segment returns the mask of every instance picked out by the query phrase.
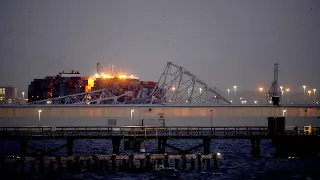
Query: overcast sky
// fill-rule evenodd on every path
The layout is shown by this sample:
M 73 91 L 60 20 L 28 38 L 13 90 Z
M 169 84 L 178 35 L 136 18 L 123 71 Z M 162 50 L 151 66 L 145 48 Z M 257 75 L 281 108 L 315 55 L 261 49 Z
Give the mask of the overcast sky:
M 282 85 L 298 90 L 305 84 L 309 87 L 320 87 L 320 0 L 314 0 L 160 0 L 40 0 L 0 0 L 0 85 L 12 85 L 27 91 L 27 85 L 35 78 L 42 78 L 49 75 L 54 75 L 65 69 L 78 69 L 82 75 L 90 75 L 96 71 L 96 63 L 100 62 L 103 68 L 107 69 L 108 64 L 115 64 L 116 68 L 121 68 L 126 71 L 139 75 L 141 80 L 150 80 L 157 81 L 166 66 L 166 62 L 170 61 L 187 69 L 210 86 L 218 86 L 223 89 L 237 85 L 239 89 L 253 89 L 261 85 L 268 89 L 273 79 L 273 63 L 279 62 L 279 80 Z

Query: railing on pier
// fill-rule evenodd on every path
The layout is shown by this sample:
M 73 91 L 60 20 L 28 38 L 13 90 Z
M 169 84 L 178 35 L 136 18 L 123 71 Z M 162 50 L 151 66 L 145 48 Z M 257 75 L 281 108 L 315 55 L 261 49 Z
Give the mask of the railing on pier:
M 30 137 L 34 138 L 38 137 L 45 138 L 64 138 L 68 137 L 83 138 L 110 138 L 114 136 L 133 137 L 146 138 L 155 138 L 159 136 L 164 136 L 174 138 L 198 138 L 206 136 L 212 136 L 216 138 L 247 138 L 251 136 L 255 136 L 268 137 L 269 134 L 268 127 L 259 126 L 243 127 L 162 127 L 140 126 L 124 126 L 86 127 L 47 127 L 0 127 L 0 137 Z M 292 130 L 286 130 L 284 135 L 296 135 L 296 131 Z M 320 134 L 320 127 L 314 127 L 315 134 Z

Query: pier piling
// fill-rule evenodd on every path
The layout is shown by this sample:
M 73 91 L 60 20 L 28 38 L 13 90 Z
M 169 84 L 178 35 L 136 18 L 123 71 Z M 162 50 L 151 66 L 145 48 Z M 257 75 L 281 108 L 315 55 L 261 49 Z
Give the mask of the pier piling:
M 113 154 L 119 155 L 120 151 L 120 149 L 121 137 L 112 137 L 113 152 Z
M 167 139 L 164 137 L 159 137 L 158 140 L 158 153 L 165 153 L 165 148 L 167 143 Z
M 260 155 L 260 143 L 261 139 L 259 138 L 251 138 L 252 148 L 252 155 L 255 157 L 259 157 Z
M 211 141 L 211 137 L 205 137 L 204 139 L 203 137 L 203 141 L 204 153 L 205 155 L 210 154 L 210 147 Z

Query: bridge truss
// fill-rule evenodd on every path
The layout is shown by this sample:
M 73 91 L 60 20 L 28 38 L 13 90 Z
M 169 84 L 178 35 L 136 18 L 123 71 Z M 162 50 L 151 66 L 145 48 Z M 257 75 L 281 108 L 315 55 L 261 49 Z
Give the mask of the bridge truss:
M 127 102 L 122 103 L 119 99 L 129 94 L 125 93 L 117 96 L 105 89 L 82 93 L 70 95 L 38 101 L 28 103 L 29 105 L 36 104 L 168 104 L 203 105 L 226 104 L 231 104 L 230 101 L 225 98 L 219 93 L 218 93 L 217 89 L 208 87 L 207 84 L 202 81 L 190 72 L 184 68 L 174 64 L 169 61 L 164 71 L 158 81 L 157 86 L 145 95 L 143 97 L 141 93 L 138 93 L 137 98 Z
M 105 89 L 101 89 L 103 90 L 98 90 L 84 93 L 74 94 L 60 97 L 47 99 L 39 101 L 36 101 L 28 103 L 29 105 L 36 104 L 122 104 L 117 100 L 120 98 L 129 94 L 126 93 L 122 94 L 118 96 L 117 96 Z
M 184 68 L 174 64 L 172 62 L 168 62 L 166 67 L 164 71 L 159 79 L 156 87 L 152 90 L 147 98 L 139 98 L 139 97 L 131 102 L 133 104 L 178 104 L 201 105 L 224 104 L 231 104 L 230 101 L 225 98 L 213 88 L 208 87 L 206 83 L 205 83 L 199 79 L 189 71 Z

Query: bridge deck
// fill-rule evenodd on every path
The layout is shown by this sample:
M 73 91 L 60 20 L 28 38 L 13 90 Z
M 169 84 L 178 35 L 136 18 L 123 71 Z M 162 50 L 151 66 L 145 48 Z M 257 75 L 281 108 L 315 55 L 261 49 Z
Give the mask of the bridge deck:
M 268 127 L 255 126 L 247 127 L 158 127 L 136 126 L 131 126 L 113 127 L 108 126 L 104 127 L 0 127 L 0 138 L 5 139 L 17 139 L 23 137 L 33 139 L 65 139 L 71 137 L 77 139 L 110 139 L 113 137 L 133 138 L 148 139 L 155 139 L 158 137 L 164 137 L 180 139 L 199 139 L 208 136 L 212 136 L 213 138 L 228 139 L 246 139 L 251 137 L 258 136 L 261 138 L 272 138 L 269 135 Z M 291 130 L 286 130 L 284 135 L 297 135 L 297 131 Z M 320 127 L 314 127 L 314 135 L 320 135 Z

